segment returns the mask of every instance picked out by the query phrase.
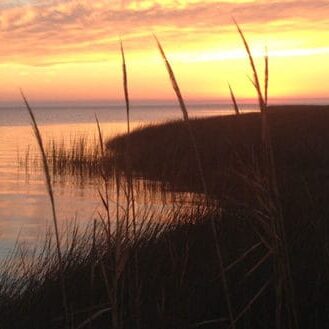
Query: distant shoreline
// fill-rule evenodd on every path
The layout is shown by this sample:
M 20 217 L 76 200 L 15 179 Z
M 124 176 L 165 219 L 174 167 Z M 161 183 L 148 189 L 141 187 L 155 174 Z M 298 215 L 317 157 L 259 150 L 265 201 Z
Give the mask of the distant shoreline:
M 45 108 L 45 109 L 73 108 L 119 108 L 125 107 L 124 100 L 94 100 L 90 101 L 86 100 L 74 100 L 70 101 L 52 100 L 47 101 L 31 100 L 31 106 L 36 109 Z M 294 98 L 290 99 L 272 99 L 270 103 L 270 107 L 285 106 L 324 106 L 329 104 L 329 98 Z M 161 105 L 163 106 L 174 107 L 178 106 L 176 99 L 166 100 L 160 100 L 131 100 L 131 107 L 152 107 Z M 190 100 L 186 99 L 186 104 L 188 107 L 201 106 L 230 106 L 232 101 L 228 99 Z M 23 102 L 20 100 L 16 100 L 12 101 L 0 101 L 0 109 L 25 109 Z M 238 99 L 238 104 L 249 106 L 257 105 L 257 101 L 254 99 Z

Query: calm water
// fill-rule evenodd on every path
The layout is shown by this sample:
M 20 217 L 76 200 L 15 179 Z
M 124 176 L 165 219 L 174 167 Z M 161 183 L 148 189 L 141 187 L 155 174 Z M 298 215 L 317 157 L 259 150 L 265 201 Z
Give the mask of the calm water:
M 0 253 L 0 258 L 4 257 L 13 247 L 18 237 L 22 241 L 33 241 L 43 233 L 47 225 L 51 225 L 51 211 L 42 173 L 39 169 L 27 170 L 18 167 L 18 159 L 24 156 L 28 147 L 31 154 L 38 151 L 26 109 L 22 107 L 8 107 L 0 109 Z M 126 130 L 125 112 L 122 106 L 118 105 L 106 106 L 100 104 L 92 106 L 63 105 L 59 107 L 52 106 L 34 107 L 35 115 L 40 127 L 44 140 L 51 139 L 68 141 L 76 136 L 83 135 L 93 138 L 96 134 L 95 113 L 99 118 L 105 138 L 108 138 Z M 69 179 L 55 181 L 54 186 L 58 217 L 62 224 L 75 218 L 82 223 L 86 223 L 97 217 L 97 210 L 101 208 L 98 192 L 98 180 L 88 180 L 87 184 L 80 185 Z M 136 127 L 144 124 L 164 121 L 182 117 L 179 108 L 175 105 L 148 104 L 133 106 L 131 110 L 132 127 Z M 192 104 L 189 108 L 191 117 L 221 115 L 233 113 L 231 105 L 201 104 Z M 257 108 L 252 105 L 245 105 L 244 111 L 252 111 Z M 146 197 L 141 202 L 148 203 L 147 197 Z

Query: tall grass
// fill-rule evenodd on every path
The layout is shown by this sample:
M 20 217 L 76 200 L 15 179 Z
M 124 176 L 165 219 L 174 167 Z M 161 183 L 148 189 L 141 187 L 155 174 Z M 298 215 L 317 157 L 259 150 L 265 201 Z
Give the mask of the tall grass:
M 109 239 L 111 239 L 111 220 L 110 213 L 109 194 L 109 190 L 108 186 L 109 182 L 109 178 L 105 170 L 104 166 L 101 166 L 100 171 L 103 182 L 104 190 L 104 195 L 99 189 L 98 191 L 104 207 L 106 211 L 106 217 L 107 221 L 105 226 L 108 232 Z M 106 156 L 104 146 L 103 136 L 100 125 L 100 124 L 96 114 L 95 116 L 99 139 L 99 147 L 101 151 L 101 156 L 104 160 Z
M 127 133 L 129 136 L 130 132 L 130 105 L 129 96 L 128 85 L 127 70 L 126 66 L 125 55 L 122 41 L 120 42 L 120 46 L 122 61 L 122 66 L 123 84 L 124 94 L 126 107 L 127 121 Z
M 123 44 L 121 40 L 120 46 L 121 50 L 122 62 L 123 86 L 124 91 L 126 108 L 127 116 L 127 145 L 126 154 L 127 180 L 127 188 L 128 192 L 127 197 L 127 228 L 129 221 L 129 212 L 130 200 L 131 198 L 132 215 L 133 239 L 136 240 L 137 238 L 137 230 L 135 202 L 135 197 L 133 179 L 131 165 L 130 142 L 130 105 L 128 85 L 128 79 L 126 65 L 125 54 Z M 135 268 L 134 283 L 133 291 L 132 293 L 133 297 L 133 301 L 136 314 L 136 327 L 140 329 L 140 295 L 139 297 L 140 286 L 138 274 L 138 265 L 139 259 L 138 254 L 136 251 L 133 256 L 133 260 Z
M 266 111 L 266 105 L 261 89 L 260 81 L 253 56 L 252 55 L 249 45 L 240 27 L 237 22 L 233 19 L 239 33 L 243 42 L 244 46 L 248 56 L 253 75 L 253 79 L 252 82 L 256 90 L 258 98 L 259 105 L 262 116 L 262 139 L 264 144 L 266 143 L 267 139 L 266 135 L 267 135 Z
M 294 291 L 290 267 L 290 263 L 283 216 L 278 187 L 272 143 L 269 124 L 267 118 L 268 89 L 269 81 L 269 60 L 266 48 L 265 62 L 264 95 L 261 88 L 260 81 L 254 60 L 248 43 L 239 25 L 234 21 L 245 47 L 253 74 L 254 80 L 252 81 L 257 93 L 259 101 L 259 105 L 262 117 L 262 129 L 263 159 L 261 164 L 263 172 L 261 180 L 265 179 L 265 184 L 264 189 L 261 193 L 261 206 L 269 217 L 271 228 L 271 240 L 270 249 L 273 253 L 274 257 L 274 268 L 276 291 L 276 328 L 279 329 L 285 327 L 293 329 L 298 327 L 298 322 L 295 302 Z M 260 219 L 261 223 L 264 220 Z
M 187 109 L 174 73 L 170 64 L 160 43 L 156 36 L 154 35 L 155 40 L 157 44 L 158 48 L 166 66 L 167 71 L 180 106 L 183 116 L 184 121 L 186 124 L 190 137 L 192 146 L 194 151 L 199 173 L 203 188 L 204 193 L 207 197 L 208 193 L 207 188 L 207 184 L 205 180 L 205 176 L 203 168 L 201 161 L 200 155 L 194 135 L 189 122 L 189 117 Z
M 183 116 L 184 122 L 185 122 L 189 133 L 192 146 L 194 150 L 195 158 L 197 162 L 198 168 L 202 183 L 204 195 L 208 198 L 208 190 L 204 172 L 199 151 L 191 125 L 190 125 L 188 113 L 180 89 L 173 71 L 170 64 L 160 43 L 156 36 L 154 35 L 157 44 L 162 57 L 164 61 L 174 90 L 178 99 Z M 216 251 L 218 256 L 219 266 L 222 281 L 224 289 L 225 296 L 230 322 L 232 329 L 235 329 L 235 323 L 233 313 L 233 309 L 227 280 L 224 265 L 223 257 L 221 248 L 218 239 L 216 224 L 212 217 L 211 224 Z
M 99 174 L 103 169 L 104 162 L 106 162 L 106 158 L 103 154 L 99 144 L 94 140 L 87 138 L 87 136 L 76 136 L 68 143 L 63 140 L 63 141 L 50 140 L 46 145 L 45 149 L 46 155 L 53 175 L 66 175 L 64 174 L 73 175 L 85 174 L 92 175 Z
M 85 182 L 89 179 L 96 178 L 105 172 L 107 176 L 111 176 L 111 166 L 108 154 L 104 151 L 104 156 L 99 144 L 95 138 L 91 138 L 87 136 L 82 135 L 80 136 L 74 136 L 67 140 L 51 139 L 44 142 L 44 148 L 51 176 L 53 177 L 70 178 L 76 178 L 79 183 Z M 26 150 L 24 156 L 18 155 L 18 167 L 25 169 L 26 174 L 29 174 L 33 171 L 43 168 L 43 163 L 42 158 L 34 149 L 29 146 Z
M 265 96 L 264 99 L 265 105 L 267 108 L 268 104 L 268 98 L 269 80 L 269 61 L 268 50 L 266 46 L 265 51 L 265 75 L 264 82 L 265 80 L 264 92 Z
M 68 305 L 67 301 L 65 285 L 64 276 L 64 271 L 62 257 L 60 240 L 57 217 L 56 212 L 54 195 L 52 186 L 51 181 L 50 172 L 43 142 L 36 120 L 32 110 L 22 90 L 21 91 L 21 95 L 23 99 L 29 114 L 32 121 L 32 125 L 34 132 L 40 151 L 42 158 L 43 166 L 47 189 L 50 200 L 52 212 L 54 228 L 55 230 L 56 243 L 56 247 L 58 259 L 59 269 L 61 280 L 61 285 L 63 306 L 65 314 L 66 320 L 67 322 L 68 318 Z
M 235 96 L 230 84 L 228 84 L 229 90 L 230 90 L 230 94 L 233 105 L 234 106 L 235 114 L 238 115 L 240 114 L 240 112 Z
M 182 271 L 176 273 L 178 260 L 176 253 L 180 253 L 180 244 L 185 244 L 186 261 L 191 264 L 189 249 L 194 245 L 184 232 L 182 224 L 196 221 L 207 213 L 199 209 L 188 214 L 180 213 L 178 209 L 173 209 L 164 214 L 164 209 L 159 211 L 168 221 L 158 222 L 156 213 L 145 210 L 137 214 L 140 221 L 136 236 L 126 236 L 123 225 L 116 226 L 117 231 L 113 231 L 109 240 L 107 232 L 102 225 L 89 225 L 84 232 L 74 226 L 66 238 L 67 242 L 61 251 L 68 299 L 71 304 L 69 312 L 70 325 L 74 328 L 82 328 L 91 325 L 102 328 L 106 327 L 127 328 L 136 327 L 137 316 L 142 317 L 145 325 L 148 317 L 152 318 L 157 317 L 156 313 L 148 314 L 148 306 L 156 312 L 157 292 L 162 280 L 171 285 L 179 283 L 181 292 L 186 284 L 184 278 L 187 264 L 182 265 Z M 58 295 L 57 282 L 60 275 L 57 256 L 53 249 L 52 234 L 47 234 L 42 249 L 30 252 L 19 247 L 14 255 L 16 260 L 18 255 L 21 260 L 15 263 L 8 260 L 6 267 L 8 277 L 16 278 L 5 283 L 1 274 L 0 291 L 0 301 L 1 327 L 6 328 L 11 324 L 5 320 L 12 319 L 16 315 L 17 319 L 15 324 L 16 328 L 50 328 L 61 327 L 64 322 L 62 310 L 58 308 Z M 135 311 L 135 306 L 131 299 L 136 294 L 143 296 L 139 306 L 144 313 L 138 315 Z M 142 278 L 143 285 L 138 292 L 135 292 L 133 279 L 136 274 Z M 143 259 L 136 264 L 132 261 L 136 251 Z M 171 302 L 176 303 L 175 299 L 165 300 L 167 307 Z M 177 281 L 171 283 L 173 274 L 177 275 Z M 125 223 L 125 216 L 118 219 L 119 223 Z M 153 286 L 150 292 L 147 287 L 148 283 Z M 151 297 L 153 301 L 150 305 L 147 299 Z M 154 273 L 150 277 L 150 265 Z M 39 323 L 36 327 L 32 326 L 35 321 Z
M 127 191 L 127 199 L 128 197 L 127 204 L 128 205 L 127 212 L 127 223 L 129 219 L 129 208 L 131 202 L 132 212 L 132 217 L 134 234 L 135 234 L 136 228 L 135 204 L 134 192 L 133 187 L 131 167 L 130 150 L 130 104 L 128 86 L 128 81 L 126 63 L 124 50 L 122 40 L 120 45 L 122 60 L 122 65 L 123 85 L 125 100 L 126 109 L 127 117 L 127 136 L 126 141 L 127 145 L 126 154 L 126 164 L 128 180 Z

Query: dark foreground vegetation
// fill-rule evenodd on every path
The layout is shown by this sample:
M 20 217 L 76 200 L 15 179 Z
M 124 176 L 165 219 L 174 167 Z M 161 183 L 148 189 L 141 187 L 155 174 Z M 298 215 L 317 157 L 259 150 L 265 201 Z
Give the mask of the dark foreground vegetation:
M 232 328 L 226 299 L 229 295 L 234 327 L 239 328 L 277 328 L 277 299 L 274 267 L 276 259 L 272 243 L 273 238 L 269 223 L 276 212 L 276 202 L 266 188 L 261 167 L 260 113 L 192 120 L 191 125 L 197 141 L 211 200 L 186 213 L 174 207 L 163 215 L 168 221 L 159 223 L 155 213 L 140 208 L 134 216 L 138 222 L 136 230 L 124 211 L 119 218 L 112 214 L 112 220 L 119 219 L 111 232 L 104 216 L 83 233 L 73 227 L 67 241 L 62 247 L 62 266 L 59 267 L 55 244 L 50 235 L 41 252 L 34 257 L 19 247 L 14 257 L 3 266 L 0 287 L 0 328 Z M 293 288 L 289 295 L 293 299 L 300 328 L 326 328 L 329 324 L 329 304 L 327 298 L 329 291 L 329 205 L 329 131 L 326 126 L 329 121 L 329 107 L 299 108 L 270 109 L 268 115 L 277 174 L 279 195 L 287 242 Z M 116 170 L 133 171 L 135 175 L 162 182 L 165 189 L 203 191 L 186 128 L 182 122 L 172 122 L 158 126 L 147 127 L 131 133 L 129 144 L 131 157 L 129 168 L 125 159 L 127 139 L 124 135 L 108 142 L 107 147 Z M 67 309 L 63 308 L 61 281 L 62 272 L 64 276 Z M 289 309 L 282 305 L 282 329 L 289 319 Z M 220 266 L 217 249 L 221 250 L 224 272 Z
M 267 117 L 270 128 L 280 208 L 284 223 L 292 276 L 294 282 L 297 307 L 300 318 L 300 327 L 304 328 L 329 325 L 329 304 L 325 297 L 328 293 L 329 281 L 328 277 L 329 263 L 328 259 L 329 215 L 329 132 L 326 125 L 329 120 L 329 106 L 286 106 L 268 109 Z M 272 196 L 266 187 L 266 180 L 262 172 L 262 156 L 263 150 L 261 140 L 261 114 L 253 114 L 203 119 L 190 121 L 200 153 L 209 195 L 220 202 L 220 206 L 233 216 L 232 222 L 244 218 L 250 225 L 245 226 L 238 224 L 241 236 L 222 230 L 223 235 L 230 241 L 249 239 L 253 230 L 257 232 L 258 237 L 263 236 L 259 230 L 267 230 L 256 225 L 258 215 L 265 223 L 271 216 Z M 158 126 L 149 127 L 133 132 L 130 139 L 131 166 L 136 174 L 147 178 L 166 182 L 169 188 L 193 191 L 202 191 L 202 184 L 195 160 L 188 132 L 183 122 L 172 122 Z M 118 137 L 108 143 L 108 147 L 117 164 L 124 168 L 123 154 L 126 143 L 124 137 Z M 255 312 L 261 317 L 262 310 L 255 308 Z M 273 324 L 267 323 L 263 326 L 269 328 Z M 274 312 L 270 307 L 266 312 Z M 241 272 L 238 278 L 245 277 Z
M 212 328 L 229 326 L 215 249 L 212 239 L 208 216 L 200 212 L 189 216 L 176 218 L 179 223 L 149 228 L 138 241 L 122 239 L 118 245 L 114 238 L 110 246 L 98 229 L 95 245 L 91 243 L 93 239 L 91 235 L 81 237 L 70 246 L 64 256 L 66 291 L 69 308 L 69 328 L 106 328 L 113 327 L 113 321 L 121 328 L 182 328 L 201 327 Z M 225 262 L 230 275 L 231 297 L 238 314 L 265 283 L 264 293 L 243 317 L 238 327 L 267 328 L 273 327 L 273 293 L 270 287 L 271 261 L 267 261 L 259 270 L 252 269 L 266 254 L 266 250 L 258 241 L 248 222 L 248 217 L 225 215 L 222 221 L 217 223 L 222 243 L 225 248 Z M 27 269 L 24 277 L 11 283 L 7 282 L 8 288 L 3 290 L 0 304 L 1 328 L 65 328 L 65 313 L 63 309 L 60 286 L 60 277 L 55 253 L 48 254 L 49 250 L 41 261 L 39 258 L 31 268 Z M 254 246 L 243 259 L 236 263 L 250 243 Z M 315 314 L 308 313 L 308 323 L 314 323 Z M 311 311 L 316 309 L 316 305 L 311 304 Z

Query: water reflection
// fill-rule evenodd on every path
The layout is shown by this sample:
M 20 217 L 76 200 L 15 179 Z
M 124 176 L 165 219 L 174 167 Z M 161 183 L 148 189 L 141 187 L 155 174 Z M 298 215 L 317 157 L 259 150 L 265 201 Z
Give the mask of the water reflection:
M 47 225 L 51 224 L 51 211 L 42 171 L 38 158 L 38 150 L 30 127 L 26 126 L 1 127 L 2 142 L 1 147 L 0 170 L 1 181 L 0 190 L 0 231 L 1 235 L 0 248 L 0 253 L 3 257 L 14 245 L 19 231 L 21 240 L 30 240 L 38 236 L 40 229 Z M 100 184 L 99 177 L 87 176 L 82 175 L 54 175 L 53 180 L 58 218 L 61 222 L 70 220 L 76 217 L 83 226 L 97 216 L 97 212 L 102 208 L 98 192 Z M 93 139 L 95 132 L 95 124 L 82 124 L 77 127 L 76 125 L 63 125 L 41 126 L 41 132 L 45 139 L 65 140 L 67 143 L 72 137 L 72 132 L 84 134 L 88 133 Z M 122 123 L 102 124 L 104 136 L 111 136 L 124 131 L 126 126 Z M 139 192 L 135 194 L 143 197 L 136 200 L 139 206 L 145 205 L 150 202 L 152 196 L 145 192 L 141 192 L 141 182 L 136 182 Z M 24 151 L 29 147 L 29 156 L 32 160 L 22 167 L 17 166 L 18 159 L 25 156 Z M 163 195 L 158 201 L 154 196 L 154 190 L 152 202 L 155 208 L 164 202 Z M 110 182 L 111 196 L 116 190 L 114 182 Z M 124 197 L 122 193 L 120 203 L 124 204 Z M 136 122 L 134 126 L 140 125 Z
M 0 257 L 4 257 L 14 245 L 19 232 L 21 241 L 30 241 L 36 238 L 44 229 L 47 225 L 51 226 L 51 210 L 40 164 L 38 149 L 26 113 L 21 109 L 0 109 L 0 134 L 1 138 L 0 149 Z M 100 119 L 104 138 L 109 138 L 126 131 L 125 115 L 124 111 L 111 111 L 103 109 L 71 109 L 67 111 L 63 109 L 49 110 L 36 110 L 36 115 L 44 141 L 54 141 L 66 147 L 76 139 L 82 136 L 93 144 L 98 140 L 97 129 L 94 119 L 95 111 Z M 76 217 L 81 225 L 85 225 L 97 217 L 102 208 L 99 191 L 103 186 L 99 176 L 85 173 L 77 171 L 74 175 L 69 174 L 63 175 L 62 172 L 55 173 L 53 180 L 58 218 L 62 224 Z M 196 202 L 199 196 L 187 193 L 174 195 L 156 184 L 138 179 L 134 183 L 137 207 L 141 210 L 148 207 L 155 211 L 164 207 L 180 207 L 184 204 L 188 207 L 192 202 Z M 135 128 L 147 123 L 176 118 L 180 118 L 180 112 L 175 108 L 159 108 L 155 110 L 148 108 L 134 112 L 131 127 Z M 204 116 L 219 114 L 229 114 L 228 108 L 194 108 L 191 114 Z M 117 189 L 114 179 L 109 182 L 112 211 L 115 211 Z M 125 203 L 124 180 L 121 180 L 119 202 L 124 210 Z

